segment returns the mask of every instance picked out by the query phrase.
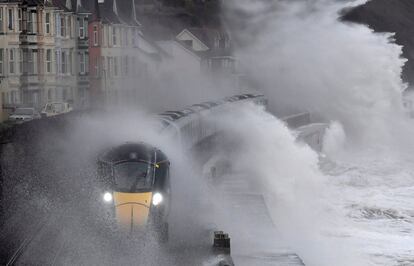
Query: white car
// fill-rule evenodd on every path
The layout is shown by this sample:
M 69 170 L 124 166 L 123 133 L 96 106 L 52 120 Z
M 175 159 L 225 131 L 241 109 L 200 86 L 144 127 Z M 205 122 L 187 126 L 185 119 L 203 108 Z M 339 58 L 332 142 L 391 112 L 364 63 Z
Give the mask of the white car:
M 16 108 L 14 112 L 9 116 L 9 121 L 16 123 L 21 123 L 29 121 L 36 119 L 38 119 L 41 117 L 39 113 L 33 108 L 26 107 L 24 108 Z
M 41 115 L 44 117 L 49 117 L 62 114 L 67 113 L 73 110 L 73 109 L 69 103 L 63 102 L 55 102 L 53 103 L 47 103 L 44 107 L 41 112 Z

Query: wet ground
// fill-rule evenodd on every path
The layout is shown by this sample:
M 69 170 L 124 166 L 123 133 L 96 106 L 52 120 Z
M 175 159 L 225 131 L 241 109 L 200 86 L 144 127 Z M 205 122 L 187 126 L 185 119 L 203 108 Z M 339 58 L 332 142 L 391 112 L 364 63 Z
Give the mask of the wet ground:
M 252 190 L 246 178 L 235 173 L 223 177 L 223 179 L 208 188 L 211 199 L 205 199 L 204 195 L 199 195 L 193 183 L 186 181 L 199 177 L 204 178 L 201 173 L 194 173 L 192 177 L 187 170 L 171 174 L 184 176 L 172 187 L 173 195 L 173 205 L 170 218 L 170 240 L 168 244 L 160 244 L 150 235 L 124 235 L 105 224 L 102 214 L 102 203 L 97 199 L 96 186 L 96 157 L 107 143 L 97 139 L 95 134 L 87 134 L 88 128 L 80 131 L 84 117 L 75 117 L 68 121 L 42 122 L 41 128 L 37 125 L 26 125 L 12 143 L 2 146 L 1 164 L 4 181 L 4 205 L 7 218 L 0 230 L 0 265 L 10 263 L 19 265 L 217 265 L 217 257 L 212 252 L 213 230 L 226 230 L 232 239 L 232 252 L 236 265 L 304 265 L 299 257 L 291 250 L 285 246 L 267 212 L 266 205 L 260 192 Z

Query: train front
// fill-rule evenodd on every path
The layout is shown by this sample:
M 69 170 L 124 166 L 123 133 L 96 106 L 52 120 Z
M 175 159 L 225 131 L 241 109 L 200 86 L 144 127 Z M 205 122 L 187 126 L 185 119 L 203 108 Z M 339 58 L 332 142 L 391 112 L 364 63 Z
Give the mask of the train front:
M 103 203 L 110 214 L 110 219 L 113 219 L 120 229 L 131 233 L 136 232 L 155 231 L 162 241 L 168 240 L 168 216 L 170 204 L 170 191 L 169 168 L 170 163 L 164 153 L 152 146 L 144 143 L 128 143 L 111 149 L 102 155 L 98 161 L 98 174 L 102 185 L 101 196 Z

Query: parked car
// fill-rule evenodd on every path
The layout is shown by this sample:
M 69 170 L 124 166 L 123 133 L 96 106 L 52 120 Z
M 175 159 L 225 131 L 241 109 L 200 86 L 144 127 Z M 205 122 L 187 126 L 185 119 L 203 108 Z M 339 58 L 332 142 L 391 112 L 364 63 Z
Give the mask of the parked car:
M 62 114 L 67 113 L 73 110 L 72 106 L 69 103 L 65 102 L 55 102 L 53 103 L 47 103 L 43 108 L 41 112 L 42 117 L 49 117 L 58 115 Z
M 36 119 L 38 119 L 41 117 L 38 111 L 35 110 L 35 108 L 26 107 L 22 107 L 20 108 L 16 108 L 14 112 L 9 116 L 9 121 L 13 122 L 14 123 L 21 123 L 29 121 Z

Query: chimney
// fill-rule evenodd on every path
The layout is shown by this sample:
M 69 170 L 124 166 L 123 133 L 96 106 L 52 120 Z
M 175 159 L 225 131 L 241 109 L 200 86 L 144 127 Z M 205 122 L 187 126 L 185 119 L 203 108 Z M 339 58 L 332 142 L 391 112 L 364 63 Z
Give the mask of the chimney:
M 118 12 L 117 1 L 115 0 L 113 0 L 113 12 L 118 16 L 119 15 Z
M 76 7 L 76 11 L 77 13 L 82 6 L 81 0 L 77 0 Z
M 72 10 L 72 5 L 71 0 L 66 0 L 66 6 L 65 4 L 66 8 L 68 8 L 70 10 Z

